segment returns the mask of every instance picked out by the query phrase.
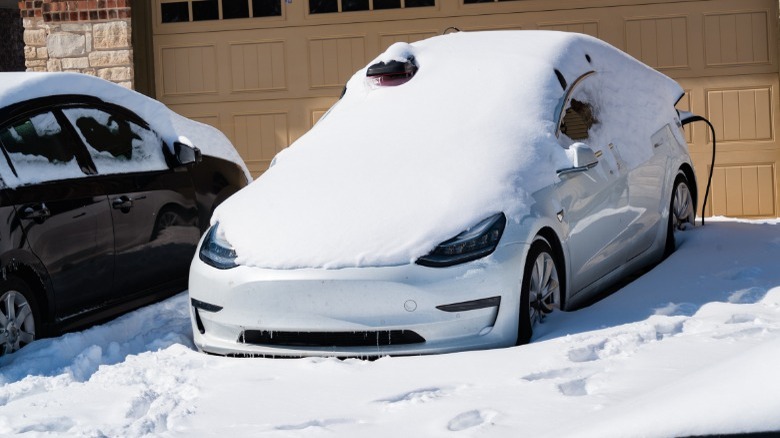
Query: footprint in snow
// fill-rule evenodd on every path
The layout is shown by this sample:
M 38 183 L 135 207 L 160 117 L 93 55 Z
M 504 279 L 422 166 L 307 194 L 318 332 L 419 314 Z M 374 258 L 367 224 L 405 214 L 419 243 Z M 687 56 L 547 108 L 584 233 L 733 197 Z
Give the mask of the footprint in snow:
M 757 316 L 750 314 L 733 314 L 730 319 L 725 322 L 727 324 L 737 324 L 750 323 L 754 323 L 758 322 Z
M 602 340 L 604 341 L 573 349 L 568 352 L 568 358 L 573 362 L 580 363 L 594 361 L 600 359 L 600 352 L 604 350 L 607 344 L 607 340 Z
M 765 288 L 755 287 L 751 287 L 751 288 L 739 290 L 731 294 L 728 298 L 728 303 L 739 304 L 750 304 L 759 302 L 766 295 L 767 291 Z
M 447 395 L 451 392 L 451 388 L 445 388 L 432 387 L 428 388 L 423 388 L 411 391 L 394 396 L 383 399 L 376 400 L 375 402 L 384 403 L 391 405 L 395 405 L 401 403 L 409 403 L 414 404 L 419 403 L 423 403 L 443 397 Z
M 151 390 L 146 390 L 132 400 L 130 407 L 125 414 L 126 418 L 133 419 L 140 419 L 148 414 L 153 402 L 159 398 L 159 394 Z
M 564 368 L 562 369 L 556 369 L 550 370 L 534 373 L 521 377 L 522 380 L 531 381 L 544 380 L 560 378 L 565 378 L 574 377 L 582 371 L 571 368 Z
M 722 279 L 729 280 L 750 280 L 755 278 L 759 276 L 763 273 L 763 269 L 756 267 L 739 267 L 720 272 L 717 276 Z
M 566 382 L 558 385 L 558 388 L 561 393 L 566 396 L 585 396 L 589 394 L 587 387 L 587 379 L 583 378 Z
M 75 422 L 71 419 L 67 417 L 56 417 L 58 418 L 53 418 L 34 424 L 21 427 L 14 433 L 25 434 L 33 432 L 36 432 L 48 434 L 52 433 L 59 434 L 64 434 L 68 432 L 75 426 Z
M 653 325 L 656 333 L 656 340 L 660 341 L 667 337 L 675 336 L 676 335 L 681 334 L 684 330 L 685 321 L 673 321 L 663 322 L 663 321 Z
M 671 303 L 671 302 L 663 306 L 655 309 L 653 315 L 670 316 L 691 316 L 695 314 L 701 306 L 691 303 Z
M 492 420 L 497 416 L 497 412 L 490 410 L 471 410 L 458 415 L 449 421 L 447 428 L 451 431 L 460 431 L 486 424 L 492 424 Z
M 275 427 L 276 430 L 301 430 L 311 428 L 320 428 L 327 429 L 329 426 L 343 424 L 351 424 L 356 422 L 355 420 L 340 418 L 335 419 L 313 420 L 306 422 L 298 424 L 290 425 L 283 425 Z
M 634 353 L 644 345 L 652 342 L 661 341 L 668 337 L 681 333 L 684 329 L 684 321 L 663 321 L 655 324 L 647 324 L 638 332 L 617 333 L 606 339 L 581 347 L 573 348 L 567 354 L 570 361 L 577 363 L 590 362 L 617 356 L 628 356 Z
M 735 340 L 755 337 L 767 332 L 766 328 L 757 326 L 755 327 L 751 327 L 739 330 L 729 333 L 718 334 L 713 336 L 714 339 Z

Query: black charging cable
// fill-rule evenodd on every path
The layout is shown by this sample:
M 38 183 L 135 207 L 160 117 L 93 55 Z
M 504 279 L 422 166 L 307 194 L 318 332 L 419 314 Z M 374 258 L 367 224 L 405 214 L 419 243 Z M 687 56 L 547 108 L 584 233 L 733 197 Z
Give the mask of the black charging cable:
M 703 121 L 709 126 L 712 136 L 712 155 L 709 176 L 701 212 L 701 224 L 704 225 L 704 221 L 705 211 L 712 180 L 714 169 L 716 150 L 716 139 L 714 127 L 710 121 L 701 116 L 685 112 L 680 112 L 681 120 L 681 125 L 684 126 L 692 122 Z

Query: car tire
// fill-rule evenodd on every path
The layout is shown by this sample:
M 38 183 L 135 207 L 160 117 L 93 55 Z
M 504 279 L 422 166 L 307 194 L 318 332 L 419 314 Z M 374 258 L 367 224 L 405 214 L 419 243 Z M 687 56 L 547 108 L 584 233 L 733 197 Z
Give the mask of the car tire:
M 679 171 L 675 179 L 671 196 L 667 229 L 667 235 L 664 254 L 667 256 L 674 252 L 677 246 L 679 239 L 679 233 L 694 225 L 695 217 L 695 210 L 693 198 L 687 178 L 683 172 Z
M 160 237 L 163 231 L 170 227 L 182 225 L 185 223 L 181 216 L 173 207 L 165 206 L 160 210 L 156 216 L 155 224 L 153 230 L 151 240 L 155 240 Z
M 539 237 L 532 244 L 526 259 L 521 285 L 521 290 L 517 344 L 520 345 L 529 343 L 533 333 L 534 326 L 543 320 L 545 316 L 561 303 L 561 283 L 559 279 L 559 263 L 548 241 Z
M 0 281 L 0 355 L 12 353 L 16 351 L 35 340 L 41 319 L 36 300 L 29 286 L 23 281 L 15 277 L 9 276 L 4 280 Z

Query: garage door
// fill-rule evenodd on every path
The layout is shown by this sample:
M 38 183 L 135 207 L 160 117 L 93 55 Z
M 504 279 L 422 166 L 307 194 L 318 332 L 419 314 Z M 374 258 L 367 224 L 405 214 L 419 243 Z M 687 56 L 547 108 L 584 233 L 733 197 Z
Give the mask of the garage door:
M 584 0 L 580 1 L 526 0 L 504 1 L 466 0 L 155 0 L 152 13 L 156 97 L 184 115 L 218 127 L 233 141 L 255 176 L 263 172 L 275 154 L 306 132 L 335 101 L 348 77 L 394 42 L 418 40 L 453 30 L 550 29 L 586 33 L 603 39 L 678 80 L 687 92 L 679 107 L 707 116 L 715 124 L 719 148 L 707 214 L 751 217 L 778 216 L 778 190 L 777 167 L 780 162 L 780 148 L 775 137 L 778 110 L 777 5 L 776 0 L 648 1 Z M 711 140 L 703 124 L 686 132 L 703 192 L 709 167 Z

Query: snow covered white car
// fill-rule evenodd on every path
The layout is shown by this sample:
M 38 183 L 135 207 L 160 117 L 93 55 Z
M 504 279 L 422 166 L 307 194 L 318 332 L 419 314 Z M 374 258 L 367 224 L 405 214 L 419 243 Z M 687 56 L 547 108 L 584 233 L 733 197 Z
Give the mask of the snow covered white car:
M 98 78 L 76 74 L 0 73 L 0 213 L 4 226 L 0 227 L 0 355 L 14 351 L 36 338 L 81 327 L 185 289 L 189 263 L 215 206 L 247 183 L 248 173 L 230 142 L 215 129 L 178 116 L 157 101 Z
M 270 171 L 218 207 L 191 267 L 189 288 L 194 341 L 202 351 L 219 354 L 283 356 L 330 355 L 343 357 L 431 353 L 507 346 L 529 342 L 535 324 L 554 308 L 573 309 L 628 274 L 657 262 L 675 247 L 674 231 L 693 223 L 696 198 L 695 177 L 675 105 L 684 93 L 677 83 L 602 41 L 582 35 L 537 30 L 447 34 L 412 44 L 396 43 L 348 81 L 344 96 L 312 130 L 277 157 Z

